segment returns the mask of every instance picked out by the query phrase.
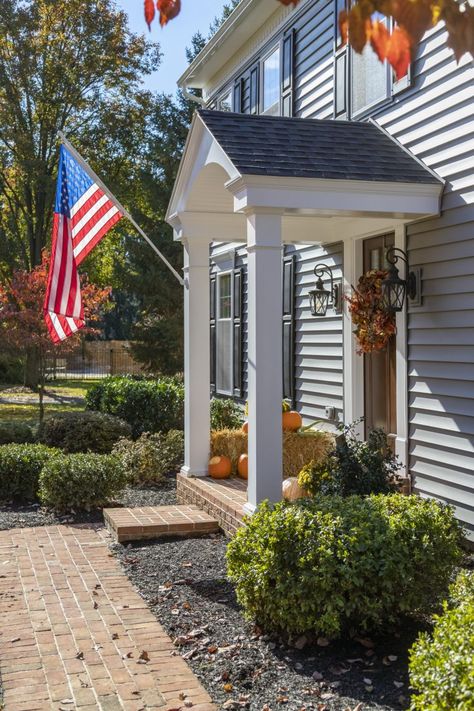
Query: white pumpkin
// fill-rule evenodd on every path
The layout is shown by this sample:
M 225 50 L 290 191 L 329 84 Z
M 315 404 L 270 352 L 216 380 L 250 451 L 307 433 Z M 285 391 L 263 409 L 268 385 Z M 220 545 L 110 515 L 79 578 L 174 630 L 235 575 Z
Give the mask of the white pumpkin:
M 297 477 L 289 477 L 283 481 L 282 488 L 282 494 L 284 499 L 288 501 L 294 501 L 301 498 L 305 498 L 309 497 L 309 493 L 299 485 Z

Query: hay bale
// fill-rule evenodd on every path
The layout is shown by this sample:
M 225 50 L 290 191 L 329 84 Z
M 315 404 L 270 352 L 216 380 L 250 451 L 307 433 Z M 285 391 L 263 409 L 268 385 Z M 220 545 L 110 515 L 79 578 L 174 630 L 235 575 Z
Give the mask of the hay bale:
M 211 456 L 226 456 L 230 458 L 232 465 L 232 470 L 233 474 L 237 474 L 237 466 L 240 455 L 248 452 L 248 445 L 247 434 L 241 430 L 227 429 L 216 431 L 211 431 Z
M 302 468 L 312 460 L 319 464 L 323 462 L 334 447 L 335 442 L 332 433 L 319 430 L 310 430 L 305 432 L 287 432 L 283 434 L 283 474 L 284 478 L 293 477 L 297 477 Z
M 330 433 L 317 430 L 312 430 L 304 432 L 283 432 L 283 474 L 284 478 L 298 475 L 299 471 L 312 460 L 321 464 L 334 447 L 334 436 Z M 227 456 L 231 460 L 233 474 L 237 473 L 237 466 L 240 455 L 248 452 L 248 443 L 247 434 L 239 430 L 223 430 L 211 432 L 211 456 Z

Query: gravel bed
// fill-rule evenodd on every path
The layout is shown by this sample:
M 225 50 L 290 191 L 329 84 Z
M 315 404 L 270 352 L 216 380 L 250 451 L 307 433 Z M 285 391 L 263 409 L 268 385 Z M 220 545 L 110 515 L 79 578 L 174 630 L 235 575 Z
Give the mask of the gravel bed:
M 58 515 L 36 504 L 27 506 L 5 505 L 0 505 L 0 530 L 22 527 L 31 527 L 73 523 L 86 523 L 103 525 L 102 509 L 96 509 L 90 512 L 80 512 L 69 515 Z M 160 487 L 139 489 L 133 488 L 127 488 L 118 500 L 110 503 L 109 507 L 123 506 L 128 507 L 169 505 L 176 503 L 176 475 L 169 475 Z
M 233 587 L 226 579 L 225 560 L 226 538 L 217 534 L 212 536 L 190 539 L 167 539 L 161 541 L 111 546 L 128 575 L 175 643 L 177 653 L 185 658 L 219 707 L 223 709 L 248 709 L 252 711 L 275 711 L 280 708 L 290 711 L 364 711 L 371 709 L 386 711 L 399 711 L 408 707 L 407 649 L 416 637 L 417 631 L 412 624 L 381 639 L 348 640 L 323 646 L 313 645 L 300 650 L 265 636 L 242 617 L 236 602 Z

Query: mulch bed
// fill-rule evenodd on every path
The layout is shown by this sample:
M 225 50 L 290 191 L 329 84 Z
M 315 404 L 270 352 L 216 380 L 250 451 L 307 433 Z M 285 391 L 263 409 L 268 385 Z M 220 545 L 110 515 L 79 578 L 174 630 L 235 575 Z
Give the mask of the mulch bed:
M 369 709 L 392 711 L 408 708 L 409 703 L 407 664 L 407 651 L 418 633 L 412 624 L 381 639 L 348 640 L 323 647 L 316 645 L 299 650 L 262 634 L 243 618 L 236 602 L 233 586 L 226 580 L 225 555 L 227 539 L 217 533 L 206 538 L 184 539 L 167 539 L 162 541 L 113 546 L 114 551 L 131 579 L 174 641 L 177 654 L 183 655 L 219 707 L 225 709 L 249 709 L 253 711 L 275 711 L 280 708 L 295 711 L 365 711 Z
M 36 504 L 27 506 L 15 505 L 0 505 L 0 530 L 22 527 L 30 527 L 74 523 L 87 523 L 104 525 L 102 509 L 97 509 L 90 512 L 81 512 L 65 515 L 59 515 Z M 129 507 L 164 505 L 176 503 L 176 475 L 170 475 L 160 487 L 138 489 L 130 488 L 126 489 L 123 495 L 115 502 L 111 502 L 110 507 L 120 506 Z

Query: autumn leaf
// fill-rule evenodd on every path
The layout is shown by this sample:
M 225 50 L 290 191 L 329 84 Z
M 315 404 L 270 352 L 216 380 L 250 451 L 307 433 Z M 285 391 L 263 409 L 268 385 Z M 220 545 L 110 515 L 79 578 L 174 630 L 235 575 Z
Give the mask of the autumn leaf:
M 160 25 L 163 27 L 171 20 L 177 16 L 180 12 L 181 8 L 181 0 L 157 0 L 157 8 L 160 14 Z
M 387 49 L 386 58 L 394 70 L 397 80 L 399 80 L 406 75 L 411 61 L 410 41 L 405 30 L 401 27 L 396 27 L 391 34 Z
M 151 30 L 151 23 L 153 22 L 155 15 L 155 7 L 154 0 L 145 0 L 144 3 L 145 19 L 148 25 L 148 29 Z
M 382 63 L 387 58 L 387 51 L 390 40 L 390 34 L 386 26 L 383 22 L 378 21 L 372 23 L 370 42 L 373 49 Z
M 361 6 L 357 4 L 352 7 L 349 13 L 348 20 L 348 31 L 349 41 L 351 45 L 356 52 L 361 53 L 366 45 L 370 37 L 371 25 L 370 19 L 367 15 L 366 11 L 361 9 Z

